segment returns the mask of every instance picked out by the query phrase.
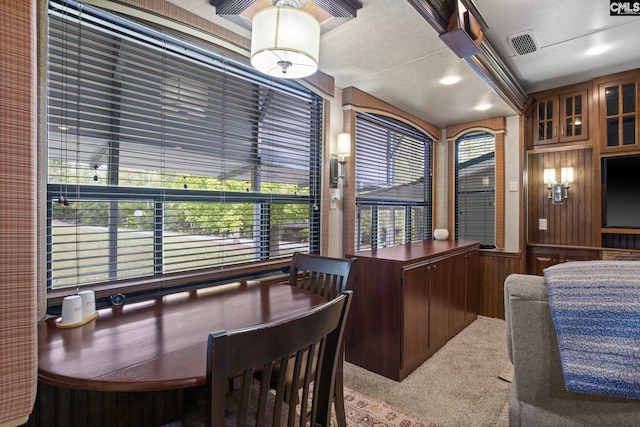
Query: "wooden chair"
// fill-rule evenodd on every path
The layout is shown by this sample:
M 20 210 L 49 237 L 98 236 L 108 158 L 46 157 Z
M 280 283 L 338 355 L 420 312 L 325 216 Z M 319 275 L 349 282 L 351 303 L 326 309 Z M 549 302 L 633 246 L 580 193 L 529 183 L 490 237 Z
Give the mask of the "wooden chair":
M 328 301 L 332 299 L 341 292 L 349 288 L 353 280 L 352 267 L 356 259 L 345 259 L 325 257 L 317 255 L 301 253 L 298 252 L 293 254 L 289 275 L 289 285 L 299 287 L 305 289 L 325 297 Z
M 229 332 L 225 331 L 214 332 L 209 335 L 207 354 L 207 396 L 205 405 L 206 425 L 218 427 L 225 426 L 305 426 L 310 419 L 310 426 L 329 426 L 336 367 L 340 356 L 339 351 L 343 336 L 344 326 L 352 296 L 351 291 L 345 291 L 332 300 L 305 312 L 285 317 L 267 324 Z M 288 405 L 285 400 L 286 372 L 281 371 L 274 391 L 270 386 L 273 367 L 287 365 L 290 360 L 294 361 L 294 378 L 302 387 L 298 413 L 295 405 Z M 228 382 L 231 377 L 238 378 L 235 389 L 229 393 Z M 261 370 L 262 380 L 256 383 L 253 378 L 256 367 Z M 315 363 L 308 360 L 309 355 L 319 358 Z M 316 365 L 315 373 L 310 368 L 300 369 Z M 184 425 L 192 424 L 185 420 Z
M 353 280 L 353 265 L 356 259 L 344 259 L 325 257 L 317 255 L 301 253 L 294 253 L 290 267 L 289 280 L 290 285 L 302 288 L 323 296 L 329 301 L 350 287 Z M 344 404 L 343 377 L 344 349 L 342 342 L 339 351 L 340 356 L 336 370 L 336 377 L 334 391 L 334 401 L 337 419 L 339 427 L 346 427 L 346 414 Z M 294 395 L 291 387 L 287 392 L 288 396 Z

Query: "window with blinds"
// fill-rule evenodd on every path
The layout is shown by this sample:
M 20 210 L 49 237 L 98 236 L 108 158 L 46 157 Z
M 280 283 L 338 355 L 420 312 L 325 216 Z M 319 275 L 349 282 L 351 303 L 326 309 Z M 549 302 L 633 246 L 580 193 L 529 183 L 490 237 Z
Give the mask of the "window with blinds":
M 291 255 L 294 251 L 319 252 L 319 213 L 322 99 L 295 82 L 275 81 L 199 45 L 110 12 L 71 1 L 52 1 L 49 6 L 47 243 L 48 288 L 79 286 L 136 278 L 156 278 L 168 273 L 271 260 Z
M 431 233 L 431 141 L 426 135 L 405 124 L 392 119 L 368 113 L 357 113 L 355 143 L 356 208 L 355 241 L 356 251 L 396 245 L 428 239 Z
M 480 241 L 483 248 L 495 248 L 495 138 L 493 134 L 485 132 L 475 132 L 466 134 L 456 141 L 455 164 L 455 239 L 464 239 Z

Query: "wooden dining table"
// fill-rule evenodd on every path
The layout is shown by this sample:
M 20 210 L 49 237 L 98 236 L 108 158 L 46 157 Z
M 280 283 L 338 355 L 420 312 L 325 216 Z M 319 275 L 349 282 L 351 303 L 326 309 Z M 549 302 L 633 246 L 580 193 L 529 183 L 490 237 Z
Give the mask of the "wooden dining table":
M 59 318 L 53 317 L 40 322 L 38 328 L 38 372 L 40 380 L 57 387 L 76 389 L 117 392 L 158 391 L 198 386 L 206 383 L 206 356 L 207 338 L 210 332 L 248 327 L 271 321 L 280 317 L 309 309 L 326 301 L 322 297 L 302 289 L 284 284 L 250 282 L 223 285 L 172 294 L 151 300 L 102 309 L 96 319 L 75 328 L 59 328 Z

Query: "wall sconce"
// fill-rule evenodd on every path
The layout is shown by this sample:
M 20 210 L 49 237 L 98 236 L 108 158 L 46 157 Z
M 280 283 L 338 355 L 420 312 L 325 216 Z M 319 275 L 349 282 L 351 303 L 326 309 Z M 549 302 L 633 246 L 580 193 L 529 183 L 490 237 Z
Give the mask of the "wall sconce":
M 336 145 L 337 151 L 331 159 L 330 166 L 330 188 L 338 188 L 338 180 L 344 178 L 344 166 L 346 163 L 346 158 L 351 154 L 351 135 L 348 133 L 341 133 L 337 135 L 337 143 Z
M 574 176 L 572 167 L 561 168 L 561 181 L 556 183 L 555 174 L 555 169 L 544 169 L 543 175 L 544 179 L 544 183 L 547 189 L 547 198 L 552 200 L 553 204 L 559 204 L 564 202 L 568 197 L 568 190 L 573 182 Z

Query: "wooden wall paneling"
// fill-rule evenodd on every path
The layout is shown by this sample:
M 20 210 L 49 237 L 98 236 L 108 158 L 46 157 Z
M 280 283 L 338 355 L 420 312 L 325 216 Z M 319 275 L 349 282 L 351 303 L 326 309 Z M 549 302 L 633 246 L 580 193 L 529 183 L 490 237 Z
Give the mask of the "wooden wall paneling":
M 594 240 L 592 231 L 594 226 L 594 200 L 595 196 L 593 157 L 591 148 L 580 148 L 578 149 L 556 150 L 540 152 L 529 152 L 528 161 L 528 180 L 529 184 L 528 193 L 528 241 L 533 243 L 580 246 L 594 246 Z M 569 190 L 567 200 L 560 204 L 553 204 L 547 197 L 547 191 L 543 181 L 543 169 L 548 168 L 556 168 L 556 179 L 560 180 L 560 171 L 562 167 L 574 167 L 574 181 Z M 548 228 L 545 232 L 538 229 L 538 219 L 547 219 Z
M 595 200 L 600 198 L 600 193 L 596 189 L 596 181 L 600 181 L 599 172 L 596 176 L 596 169 L 593 163 L 593 154 L 592 150 L 578 150 L 577 155 L 578 167 L 573 170 L 582 171 L 584 176 L 574 177 L 576 190 L 582 189 L 581 193 L 584 195 L 585 201 L 589 203 L 580 210 L 580 215 L 577 222 L 572 221 L 577 227 L 576 234 L 578 239 L 579 245 L 590 246 L 599 246 L 600 242 L 594 240 L 593 232 L 594 228 L 599 227 L 599 223 L 594 223 L 594 218 L 598 218 L 595 212 Z
M 612 233 L 603 233 L 602 236 L 602 246 L 609 248 L 636 249 L 635 250 L 640 249 L 640 235 L 636 234 Z
M 25 427 L 56 427 L 79 426 L 105 427 L 156 426 L 179 420 L 182 414 L 184 403 L 188 404 L 187 397 L 192 390 L 188 389 L 181 389 L 153 392 L 104 392 L 72 389 L 56 387 L 40 381 L 34 410 Z
M 508 275 L 515 273 L 524 273 L 524 261 L 521 253 L 503 253 L 491 251 L 480 251 L 480 294 L 478 310 L 478 315 L 495 318 L 505 319 L 504 298 L 504 282 Z
M 546 204 L 544 199 L 546 190 L 543 187 L 543 180 L 540 172 L 544 168 L 540 166 L 544 158 L 539 155 L 534 155 L 531 151 L 527 157 L 527 166 L 528 172 L 527 183 L 527 220 L 526 224 L 527 232 L 527 241 L 536 242 L 542 242 L 543 233 L 538 230 L 538 219 L 546 217 L 543 208 Z

